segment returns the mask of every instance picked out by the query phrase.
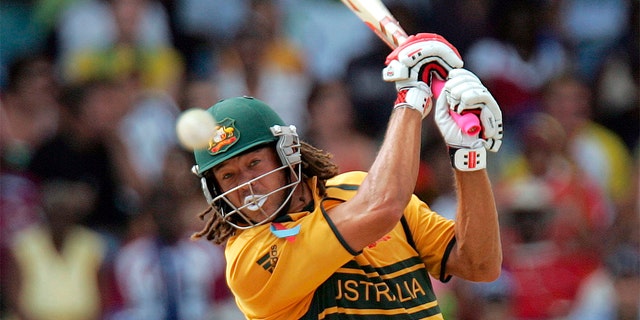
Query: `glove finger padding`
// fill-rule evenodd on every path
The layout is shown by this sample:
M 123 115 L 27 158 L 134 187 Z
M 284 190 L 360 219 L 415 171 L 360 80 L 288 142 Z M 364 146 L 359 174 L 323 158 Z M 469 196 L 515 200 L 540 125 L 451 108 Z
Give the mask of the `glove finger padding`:
M 484 146 L 482 139 L 479 138 L 479 133 L 470 135 L 464 134 L 462 130 L 455 121 L 449 112 L 451 108 L 445 93 L 439 97 L 436 102 L 435 113 L 435 121 L 447 145 L 458 148 L 478 148 Z
M 453 111 L 460 113 L 464 110 L 476 109 L 478 106 L 468 107 L 472 105 L 465 101 L 462 101 L 463 93 L 473 89 L 482 90 L 484 87 L 476 76 L 472 74 L 463 73 L 459 72 L 460 70 L 467 71 L 463 69 L 454 69 L 456 70 L 451 70 L 450 75 L 443 87 L 442 91 L 448 93 L 445 95 Z M 464 97 L 468 99 L 469 95 Z
M 485 141 L 485 148 L 490 151 L 494 152 L 498 151 L 502 143 L 503 133 L 503 128 L 501 112 L 496 103 L 495 105 L 488 104 L 485 108 L 483 108 L 480 115 L 480 119 L 482 128 L 482 134 Z
M 496 152 L 500 147 L 503 134 L 502 119 L 502 113 L 496 101 L 486 88 L 474 74 L 464 69 L 454 69 L 449 74 L 449 78 L 443 87 L 443 93 L 436 102 L 436 121 L 448 145 L 456 147 L 471 148 L 476 148 L 481 145 L 490 151 Z M 449 113 L 449 109 L 461 114 L 470 111 L 479 115 L 481 128 L 479 135 L 466 135 L 455 125 L 455 122 Z

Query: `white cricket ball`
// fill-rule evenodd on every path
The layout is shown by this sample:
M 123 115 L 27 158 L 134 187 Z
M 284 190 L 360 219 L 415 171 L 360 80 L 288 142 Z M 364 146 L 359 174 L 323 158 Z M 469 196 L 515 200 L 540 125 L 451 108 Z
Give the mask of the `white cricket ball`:
M 198 149 L 207 148 L 210 140 L 214 135 L 216 128 L 216 122 L 212 115 L 203 109 L 197 108 L 191 108 L 181 113 L 176 122 L 176 131 L 179 142 L 185 148 L 191 151 Z

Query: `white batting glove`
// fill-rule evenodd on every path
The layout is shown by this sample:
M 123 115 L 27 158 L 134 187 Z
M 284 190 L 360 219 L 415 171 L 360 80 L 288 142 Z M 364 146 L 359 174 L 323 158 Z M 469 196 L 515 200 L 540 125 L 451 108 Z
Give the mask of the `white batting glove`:
M 383 79 L 388 82 L 394 82 L 398 93 L 398 97 L 393 108 L 408 107 L 420 111 L 424 119 L 429 113 L 432 106 L 432 93 L 429 86 L 434 75 L 444 80 L 451 69 L 461 67 L 463 64 L 459 54 L 455 48 L 441 36 L 430 33 L 422 33 L 410 36 L 404 44 L 394 50 L 387 58 L 385 62 L 386 66 L 383 70 Z
M 458 170 L 467 171 L 472 171 L 486 168 L 486 150 L 497 152 L 501 146 L 503 134 L 502 113 L 496 101 L 487 89 L 475 75 L 466 69 L 450 70 L 448 78 L 436 102 L 435 121 L 449 149 L 453 166 Z M 473 134 L 464 133 L 450 114 L 450 110 L 457 113 L 472 112 L 479 115 L 481 130 Z
M 463 66 L 463 62 L 456 48 L 445 39 L 437 34 L 429 33 L 418 33 L 420 34 L 410 36 L 404 43 L 393 51 L 387 58 L 385 62 L 386 67 L 383 71 L 383 79 L 388 82 L 395 82 L 397 89 L 404 86 L 402 81 L 422 81 L 431 86 L 431 79 L 434 75 L 443 80 L 446 79 L 449 71 L 455 68 L 459 68 Z

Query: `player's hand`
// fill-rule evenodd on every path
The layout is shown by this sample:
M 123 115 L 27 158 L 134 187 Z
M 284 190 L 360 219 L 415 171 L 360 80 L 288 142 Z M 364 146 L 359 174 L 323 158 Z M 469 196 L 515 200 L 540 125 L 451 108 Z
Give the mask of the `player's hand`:
M 388 82 L 395 82 L 398 89 L 404 86 L 404 81 L 421 81 L 431 86 L 432 77 L 435 76 L 442 80 L 446 79 L 449 71 L 455 68 L 462 68 L 463 62 L 456 48 L 441 36 L 431 33 L 418 33 L 420 34 L 410 36 L 404 43 L 387 56 L 385 63 L 386 66 L 383 71 L 383 79 Z
M 502 113 L 496 101 L 487 89 L 475 75 L 466 69 L 450 70 L 448 78 L 436 102 L 435 121 L 446 143 L 449 147 L 454 167 L 466 171 L 477 170 L 486 167 L 486 150 L 497 152 L 501 146 L 503 134 Z M 479 116 L 481 129 L 473 134 L 465 134 L 453 118 L 449 111 L 461 113 L 471 112 Z

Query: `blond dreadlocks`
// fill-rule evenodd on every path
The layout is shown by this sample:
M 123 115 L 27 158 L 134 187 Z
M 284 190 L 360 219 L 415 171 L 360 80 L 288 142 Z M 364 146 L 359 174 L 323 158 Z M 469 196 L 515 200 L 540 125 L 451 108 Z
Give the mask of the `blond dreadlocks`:
M 303 180 L 313 177 L 317 177 L 317 187 L 322 197 L 326 191 L 325 184 L 327 180 L 335 176 L 339 173 L 339 168 L 332 160 L 332 155 L 305 142 L 301 142 L 301 148 L 302 170 Z M 207 214 L 211 213 L 208 221 L 202 230 L 192 235 L 191 238 L 195 240 L 204 237 L 209 241 L 219 244 L 225 243 L 228 238 L 234 235 L 236 230 L 234 227 L 224 221 L 217 207 L 213 206 L 209 206 L 206 210 L 197 216 L 204 221 Z

